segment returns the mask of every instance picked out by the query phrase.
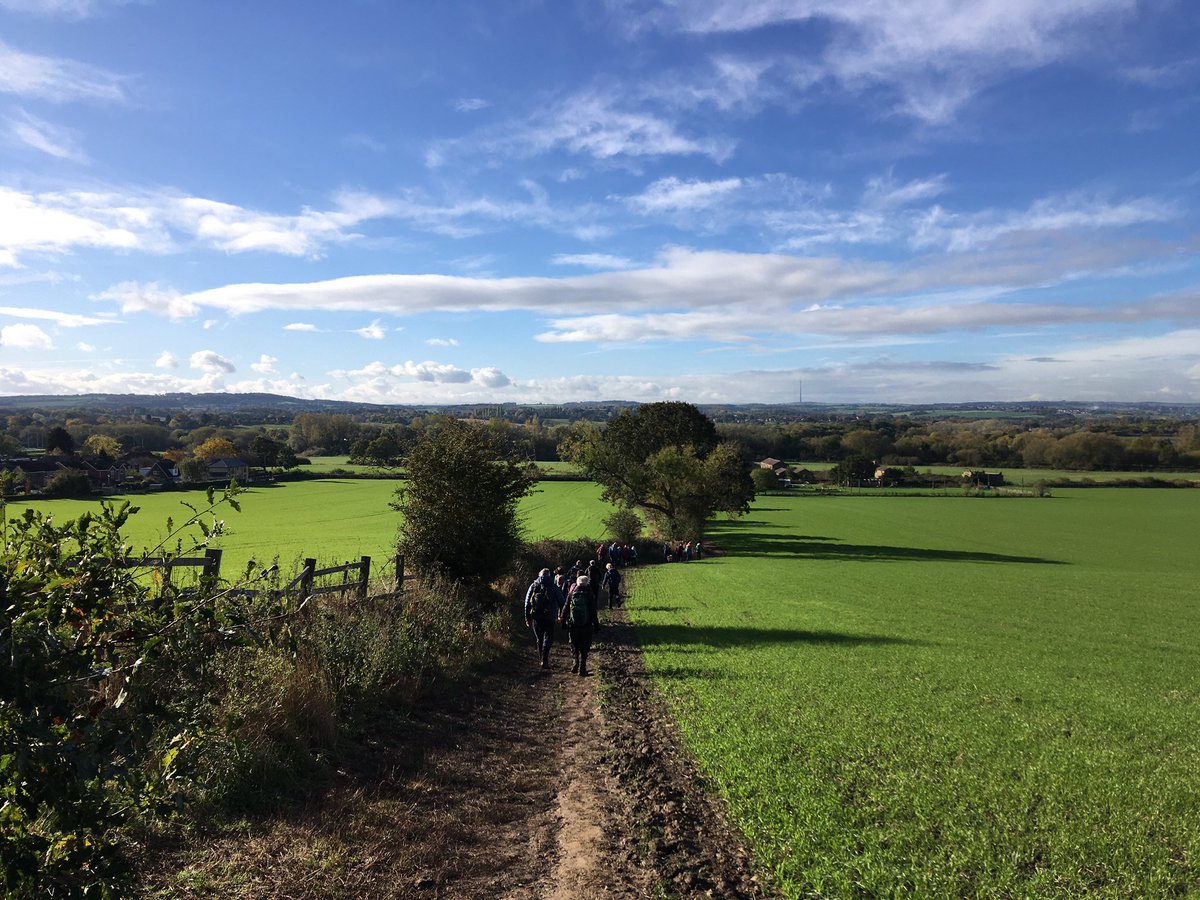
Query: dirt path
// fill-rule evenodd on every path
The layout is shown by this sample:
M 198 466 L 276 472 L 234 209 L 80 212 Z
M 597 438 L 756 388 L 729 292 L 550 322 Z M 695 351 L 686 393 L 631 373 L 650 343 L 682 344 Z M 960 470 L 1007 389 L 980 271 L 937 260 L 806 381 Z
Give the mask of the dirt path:
M 621 611 L 608 617 L 593 654 L 593 677 L 572 676 L 566 643 L 555 643 L 550 672 L 539 670 L 533 648 L 507 655 L 467 690 L 425 705 L 411 719 L 393 725 L 345 761 L 330 788 L 281 815 L 218 825 L 157 852 L 146 885 L 169 896 L 496 898 L 523 900 L 713 896 L 733 898 L 768 896 L 752 875 L 750 856 L 739 836 L 725 827 L 721 807 L 707 797 L 647 679 L 633 635 Z

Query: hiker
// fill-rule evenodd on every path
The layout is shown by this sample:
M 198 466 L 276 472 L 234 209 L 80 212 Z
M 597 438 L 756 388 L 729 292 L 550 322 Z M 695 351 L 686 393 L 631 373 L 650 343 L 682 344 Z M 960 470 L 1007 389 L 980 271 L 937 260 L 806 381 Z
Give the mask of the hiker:
M 588 587 L 591 601 L 592 623 L 597 630 L 600 625 L 598 618 L 599 600 L 599 594 L 602 580 L 605 570 L 599 561 L 593 561 L 588 567 L 587 574 L 589 581 Z
M 564 598 L 570 583 L 569 576 L 564 572 L 562 567 L 559 566 L 554 569 L 554 578 L 555 584 L 563 594 Z
M 626 547 L 628 564 L 632 566 L 637 566 L 638 557 L 636 545 L 632 544 L 628 544 Z
M 589 578 L 581 574 L 569 592 L 559 620 L 567 632 L 572 651 L 573 661 L 572 672 L 584 677 L 588 676 L 587 665 L 587 657 L 591 647 L 593 632 L 593 616 Z
M 700 540 L 696 540 L 694 546 L 694 553 L 696 561 L 702 559 L 702 545 Z
M 536 579 L 530 584 L 525 597 L 524 612 L 526 626 L 532 629 L 539 655 L 541 668 L 548 669 L 550 648 L 553 641 L 554 623 L 565 604 L 565 600 L 557 586 L 549 569 L 543 568 Z
M 620 592 L 621 572 L 611 563 L 609 563 L 602 579 L 602 586 L 606 588 L 608 592 L 608 608 L 611 609 L 620 602 Z

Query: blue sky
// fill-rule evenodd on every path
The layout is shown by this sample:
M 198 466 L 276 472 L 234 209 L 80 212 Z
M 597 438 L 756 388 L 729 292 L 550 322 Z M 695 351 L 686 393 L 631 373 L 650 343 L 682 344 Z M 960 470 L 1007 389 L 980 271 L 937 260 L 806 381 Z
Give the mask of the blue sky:
M 290 0 L 0 0 L 0 394 L 231 390 L 392 403 L 681 399 L 697 402 L 778 402 L 803 400 L 916 402 L 1042 399 L 1200 401 L 1200 17 L 1190 0 L 521 0 L 499 3 Z

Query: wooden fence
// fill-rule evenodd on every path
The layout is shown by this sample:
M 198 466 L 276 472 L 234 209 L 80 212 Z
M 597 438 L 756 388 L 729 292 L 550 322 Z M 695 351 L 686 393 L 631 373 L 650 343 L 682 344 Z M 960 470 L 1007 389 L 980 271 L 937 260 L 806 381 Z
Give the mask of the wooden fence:
M 358 602 L 368 599 L 372 559 L 364 555 L 358 561 L 319 568 L 317 558 L 306 558 L 300 571 L 285 585 L 278 589 L 262 590 L 243 588 L 231 588 L 229 592 L 249 597 L 268 594 L 275 599 L 291 595 L 301 604 L 313 597 L 336 594 L 353 596 Z M 201 568 L 198 590 L 211 590 L 219 584 L 222 555 L 221 549 L 208 549 L 202 557 L 157 557 L 129 558 L 118 561 L 118 565 L 127 568 L 148 568 L 161 570 L 163 590 L 171 587 L 174 569 Z M 395 566 L 394 586 L 392 591 L 376 595 L 378 599 L 400 599 L 403 594 L 405 582 L 416 577 L 406 574 L 403 555 L 397 555 L 394 560 Z

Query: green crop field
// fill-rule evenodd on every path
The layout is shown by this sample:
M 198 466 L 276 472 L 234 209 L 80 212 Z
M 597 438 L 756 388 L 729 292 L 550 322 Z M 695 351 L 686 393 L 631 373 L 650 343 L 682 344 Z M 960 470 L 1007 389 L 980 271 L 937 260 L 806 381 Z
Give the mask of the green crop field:
M 1063 490 L 1048 499 L 764 497 L 745 520 L 719 523 L 710 536 L 728 555 L 638 571 L 632 585 L 631 609 L 651 672 L 681 724 L 682 734 L 765 864 L 789 896 L 1179 896 L 1200 893 L 1200 670 L 1197 531 L 1200 492 L 1140 489 Z
M 391 562 L 400 516 L 389 507 L 397 481 L 330 478 L 249 488 L 240 498 L 241 513 L 224 507 L 218 512 L 230 531 L 216 543 L 225 551 L 223 574 L 230 577 L 252 558 L 268 564 L 277 557 L 284 571 L 298 570 L 304 556 L 314 556 L 322 565 L 334 564 L 368 555 L 378 562 Z M 587 482 L 548 482 L 537 485 L 533 493 L 523 500 L 519 511 L 529 538 L 570 538 L 602 535 L 601 521 L 608 509 L 599 501 L 600 487 Z M 202 507 L 206 504 L 203 490 L 124 496 L 141 511 L 130 519 L 125 534 L 136 550 L 154 545 L 164 537 L 168 516 L 179 524 L 191 515 L 183 501 Z M 55 500 L 7 503 L 7 516 L 12 519 L 28 506 L 52 514 L 60 521 L 98 508 L 100 500 Z

